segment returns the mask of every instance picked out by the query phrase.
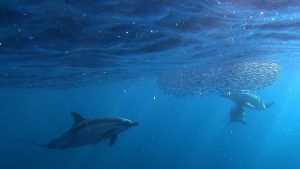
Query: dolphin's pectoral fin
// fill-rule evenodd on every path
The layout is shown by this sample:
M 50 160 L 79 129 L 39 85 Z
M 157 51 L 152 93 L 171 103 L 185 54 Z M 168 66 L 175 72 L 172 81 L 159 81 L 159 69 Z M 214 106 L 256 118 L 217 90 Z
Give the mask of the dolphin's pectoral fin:
M 86 120 L 86 119 L 76 112 L 72 112 L 71 114 L 72 114 L 74 121 L 73 127 L 74 125 L 75 127 L 75 125 L 80 123 L 81 122 Z
M 274 105 L 275 102 L 273 100 L 273 102 L 265 104 L 266 108 L 269 108 Z
M 110 138 L 110 141 L 109 146 L 111 146 L 116 142 L 117 138 L 117 134 L 113 134 Z

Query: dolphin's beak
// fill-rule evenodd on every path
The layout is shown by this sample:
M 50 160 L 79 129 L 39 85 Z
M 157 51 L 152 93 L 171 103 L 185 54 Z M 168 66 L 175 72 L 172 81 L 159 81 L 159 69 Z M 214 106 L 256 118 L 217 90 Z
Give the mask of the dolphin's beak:
M 140 124 L 137 122 L 131 122 L 130 125 L 130 127 L 138 126 Z

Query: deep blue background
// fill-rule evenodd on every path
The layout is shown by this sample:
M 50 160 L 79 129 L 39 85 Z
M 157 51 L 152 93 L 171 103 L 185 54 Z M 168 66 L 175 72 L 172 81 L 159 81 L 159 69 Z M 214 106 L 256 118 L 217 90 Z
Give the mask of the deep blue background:
M 228 112 L 234 104 L 229 101 L 216 95 L 212 95 L 200 97 L 176 98 L 166 95 L 158 89 L 153 81 L 149 80 L 138 82 L 86 87 L 61 90 L 37 89 L 1 89 L 1 137 L 0 144 L 1 168 L 62 168 L 66 169 L 83 168 L 113 168 L 194 168 L 244 168 L 248 169 L 257 168 L 295 168 L 300 165 L 298 158 L 300 149 L 299 140 L 300 133 L 298 99 L 300 94 L 299 87 L 300 79 L 292 76 L 295 72 L 288 75 L 282 75 L 281 79 L 272 86 L 258 92 L 262 99 L 276 102 L 274 106 L 262 112 L 246 109 L 248 125 L 236 124 L 227 125 L 228 119 Z M 48 149 L 36 146 L 30 142 L 30 139 L 46 142 L 68 129 L 72 124 L 71 111 L 77 111 L 88 118 L 109 115 L 126 117 L 139 122 L 141 125 L 122 133 L 113 147 L 108 147 L 108 142 L 102 142 L 95 146 L 89 146 L 62 151 Z

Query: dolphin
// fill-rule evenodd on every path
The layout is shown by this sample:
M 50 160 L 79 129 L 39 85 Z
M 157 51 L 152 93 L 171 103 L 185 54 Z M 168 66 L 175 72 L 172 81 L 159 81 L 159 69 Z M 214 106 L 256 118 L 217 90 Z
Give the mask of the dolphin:
M 237 103 L 242 103 L 243 105 L 243 106 L 247 107 L 260 111 L 262 111 L 270 107 L 274 104 L 274 102 L 266 103 L 263 102 L 260 97 L 254 94 L 247 90 L 240 90 L 242 91 L 234 92 L 229 92 L 225 94 L 222 94 L 221 96 L 229 99 Z
M 82 146 L 87 145 L 95 145 L 105 139 L 110 139 L 109 146 L 112 146 L 116 142 L 118 134 L 130 128 L 138 125 L 138 122 L 133 122 L 129 120 L 124 118 L 114 117 L 106 117 L 89 120 L 83 117 L 79 114 L 73 111 L 71 114 L 74 120 L 73 126 L 67 131 L 58 137 L 53 139 L 47 144 L 40 144 L 32 140 L 33 143 L 40 146 L 46 147 L 50 149 L 54 149 L 63 150 Z
M 229 124 L 236 122 L 239 122 L 243 124 L 247 124 L 245 120 L 245 114 L 244 116 L 245 109 L 244 111 L 243 104 L 241 103 L 236 103 L 236 107 L 232 108 L 230 112 L 230 119 L 228 123 Z

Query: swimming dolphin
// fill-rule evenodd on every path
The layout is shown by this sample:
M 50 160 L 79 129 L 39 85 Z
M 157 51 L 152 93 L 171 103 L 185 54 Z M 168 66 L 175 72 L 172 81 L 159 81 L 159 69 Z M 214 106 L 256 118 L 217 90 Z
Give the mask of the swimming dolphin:
M 101 141 L 105 139 L 109 139 L 110 141 L 109 145 L 112 146 L 116 141 L 118 134 L 130 128 L 138 125 L 138 122 L 133 122 L 127 119 L 123 118 L 118 118 L 108 117 L 100 118 L 89 120 L 83 117 L 79 114 L 75 112 L 71 112 L 72 116 L 74 120 L 74 124 L 68 131 L 64 133 L 60 136 L 54 139 L 47 144 L 40 144 L 33 141 L 34 144 L 52 149 L 57 149 L 61 150 L 78 147 L 91 144 L 92 145 L 96 145 Z
M 239 122 L 243 124 L 247 124 L 245 120 L 245 114 L 244 116 L 245 109 L 244 111 L 243 104 L 241 103 L 236 103 L 236 108 L 235 106 L 232 110 L 231 108 L 230 115 L 230 119 L 228 123 L 229 124 L 236 122 Z
M 243 106 L 251 108 L 257 110 L 262 111 L 270 107 L 274 104 L 274 102 L 268 103 L 264 103 L 259 96 L 258 96 L 254 94 L 249 91 L 245 90 L 241 90 L 243 91 L 235 92 L 229 92 L 225 94 L 223 94 L 220 96 L 230 99 L 235 102 L 243 103 Z

